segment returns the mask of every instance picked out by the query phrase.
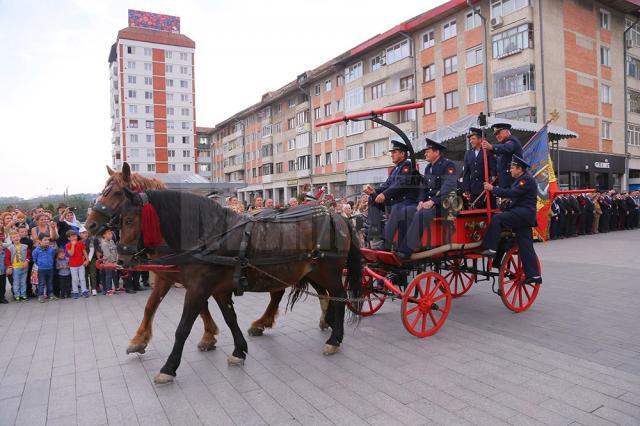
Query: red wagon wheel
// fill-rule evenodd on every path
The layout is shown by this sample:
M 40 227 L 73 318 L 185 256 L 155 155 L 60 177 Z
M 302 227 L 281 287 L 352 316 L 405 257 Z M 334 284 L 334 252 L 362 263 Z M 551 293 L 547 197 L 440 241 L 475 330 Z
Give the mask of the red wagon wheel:
M 460 258 L 445 261 L 445 265 L 443 269 L 447 271 L 442 277 L 448 282 L 452 297 L 455 298 L 459 297 L 467 293 L 476 279 L 476 274 L 462 270 L 463 262 Z
M 403 298 L 401 311 L 404 327 L 412 334 L 418 337 L 426 337 L 435 334 L 442 326 L 446 320 L 450 309 L 452 297 L 449 286 L 445 280 L 440 274 L 431 271 L 422 273 L 414 278 L 409 285 Z
M 522 264 L 517 247 L 513 247 L 506 254 L 502 265 L 500 269 L 499 282 L 499 293 L 504 304 L 507 308 L 516 313 L 522 312 L 528 309 L 534 302 L 538 294 L 540 286 L 539 284 L 524 284 L 525 277 Z M 539 260 L 537 259 L 539 270 L 540 266 Z
M 346 306 L 355 314 L 365 317 L 375 314 L 383 305 L 386 299 L 386 295 L 378 293 L 375 290 L 384 291 L 384 284 L 375 279 L 364 271 L 363 271 L 362 276 L 360 297 L 364 299 L 361 305 L 347 301 Z M 346 271 L 343 271 L 343 286 L 345 290 L 348 288 L 346 278 Z

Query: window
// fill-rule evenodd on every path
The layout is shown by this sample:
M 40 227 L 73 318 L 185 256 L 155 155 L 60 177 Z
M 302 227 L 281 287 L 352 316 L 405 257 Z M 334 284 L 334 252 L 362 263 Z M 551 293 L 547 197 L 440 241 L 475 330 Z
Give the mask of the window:
M 640 60 L 637 59 L 628 55 L 627 56 L 627 65 L 626 69 L 627 75 L 635 79 L 640 80 Z
M 275 164 L 275 172 L 278 173 L 283 173 L 283 163 L 281 162 Z
M 296 103 L 296 99 L 294 98 L 289 98 L 288 101 L 288 108 L 290 109 L 294 107 L 295 107 Z
M 294 129 L 295 129 L 295 119 L 294 117 L 287 119 L 287 127 L 289 130 Z
M 134 134 L 130 134 L 128 138 L 130 143 L 137 143 L 138 141 L 138 135 Z
M 130 75 L 128 77 L 128 83 L 131 84 L 136 84 L 136 76 Z
M 494 93 L 494 98 L 498 98 L 524 92 L 528 91 L 535 90 L 535 80 L 534 65 L 526 65 L 516 68 L 494 74 L 494 83 L 493 87 Z
M 321 111 L 320 107 L 316 107 L 315 109 L 314 107 L 314 120 L 317 120 L 321 118 Z
M 167 115 L 174 115 L 174 108 L 172 107 L 167 107 Z
M 145 138 L 147 143 L 153 143 L 154 141 L 154 135 L 148 134 L 147 134 Z
M 190 150 L 183 150 L 182 153 L 182 157 L 185 158 L 189 158 L 191 157 L 191 153 Z
M 477 11 L 475 10 L 471 10 L 473 11 L 468 11 L 465 16 L 465 30 L 470 30 L 474 28 L 479 27 L 481 24 L 481 19 Z
M 319 130 L 315 132 L 314 137 L 314 142 L 317 143 L 321 142 L 322 140 L 321 130 L 320 132 Z
M 322 166 L 321 159 L 321 155 L 319 154 L 317 155 L 315 155 L 314 160 L 315 167 L 320 167 Z
M 145 91 L 145 99 L 149 100 L 153 99 L 153 92 L 149 91 Z
M 399 123 L 402 123 L 411 121 L 415 121 L 416 116 L 415 112 L 415 108 L 411 110 L 404 110 L 399 112 Z
M 155 150 L 153 149 L 148 149 L 146 150 L 147 158 L 155 158 Z
M 140 171 L 140 165 L 138 164 L 130 164 L 131 168 L 131 170 L 136 172 Z
M 181 94 L 180 97 L 181 102 L 189 102 L 189 94 Z
M 144 84 L 146 85 L 150 85 L 148 86 L 152 85 L 152 77 L 144 77 Z
M 180 80 L 180 87 L 183 88 L 188 88 L 188 81 L 186 80 Z
M 428 31 L 422 35 L 422 45 L 423 49 L 429 48 L 434 46 L 435 44 L 435 32 L 433 29 Z
M 611 104 L 612 102 L 611 89 L 612 91 L 611 87 L 605 84 L 601 84 L 601 102 L 607 104 Z
M 145 123 L 145 128 L 149 129 L 153 129 L 154 127 L 154 121 L 146 120 Z
M 321 92 L 320 88 L 320 84 L 316 84 L 314 87 L 314 94 L 315 96 L 319 96 Z
M 174 80 L 172 79 L 166 79 L 166 86 L 169 87 L 173 87 L 174 85 Z
M 346 136 L 351 136 L 356 134 L 363 133 L 365 130 L 365 122 L 363 121 L 350 121 L 350 122 L 346 124 Z
M 133 104 L 129 104 L 129 113 L 137 113 L 137 105 Z
M 435 64 L 431 64 L 426 66 L 423 68 L 423 81 L 426 82 L 431 81 L 435 79 Z
M 184 130 L 190 130 L 191 128 L 190 123 L 188 122 L 183 122 L 185 121 L 181 122 L 181 128 Z
M 629 28 L 627 37 L 633 46 L 640 46 L 640 27 L 637 23 L 633 28 L 634 20 L 627 18 L 625 20 L 625 29 Z
M 338 150 L 337 153 L 337 163 L 344 163 L 345 161 L 345 151 L 344 149 L 342 150 Z
M 343 137 L 344 135 L 344 126 L 343 124 L 339 124 L 338 126 L 337 124 L 337 137 Z
M 264 138 L 271 136 L 272 136 L 272 126 L 270 125 L 264 125 L 261 132 L 261 137 Z
M 436 105 L 436 98 L 434 97 L 430 97 L 425 99 L 424 100 L 424 115 L 427 115 L 436 113 L 437 109 Z
M 456 90 L 457 91 L 453 91 L 445 93 L 445 110 L 449 110 L 451 109 L 458 108 L 459 106 L 459 100 L 458 91 Z
M 308 110 L 304 110 L 299 112 L 296 114 L 296 122 L 298 126 L 301 126 L 309 122 L 309 112 Z
M 349 91 L 345 95 L 345 111 L 349 111 L 354 109 L 360 106 L 364 103 L 364 92 L 362 87 L 358 87 Z
M 297 170 L 302 170 L 309 169 L 310 167 L 310 155 L 305 155 L 297 158 Z
M 267 163 L 262 166 L 262 176 L 274 174 L 273 173 L 273 164 L 271 163 Z
M 168 136 L 168 143 L 172 144 L 175 143 L 175 136 Z
M 276 144 L 276 153 L 280 153 L 284 152 L 284 147 L 283 149 L 284 144 L 281 142 Z
M 296 142 L 295 138 L 293 139 L 289 139 L 288 142 L 288 151 L 294 150 L 296 147 Z
M 383 141 L 378 141 L 376 142 L 370 143 L 369 146 L 370 157 L 378 157 L 384 155 L 384 153 L 387 143 Z
M 365 158 L 365 145 L 363 144 L 357 144 L 359 145 L 355 145 L 347 147 L 346 151 L 347 157 L 347 161 L 356 161 L 361 160 Z
M 533 30 L 531 24 L 524 24 L 499 33 L 492 36 L 493 59 L 497 59 L 503 57 L 516 53 L 528 48 L 533 48 Z
M 346 82 L 350 82 L 359 78 L 362 77 L 363 73 L 363 67 L 362 62 L 358 62 L 358 63 L 352 65 L 348 67 L 345 71 L 345 80 Z
M 167 128 L 170 129 L 174 129 L 175 127 L 175 122 L 172 120 L 168 120 L 167 123 Z
M 129 150 L 129 156 L 135 158 L 139 157 L 139 149 L 135 148 L 133 148 Z
M 174 150 L 167 150 L 167 156 L 170 158 L 172 158 L 176 156 L 176 151 Z
M 385 94 L 385 84 L 384 82 L 375 85 L 371 87 L 371 100 L 374 100 L 383 97 Z
M 184 61 L 188 60 L 188 53 L 184 52 L 180 52 L 179 54 L 180 60 Z
M 606 30 L 610 30 L 610 22 L 611 16 L 609 12 L 603 9 L 600 9 L 599 13 L 600 21 L 600 26 L 601 28 Z
M 332 127 L 325 127 L 324 132 L 324 137 L 325 141 L 327 140 L 331 140 L 332 138 Z
M 262 146 L 261 151 L 262 158 L 263 157 L 272 156 L 273 154 L 273 145 L 271 144 L 266 145 Z
M 332 163 L 332 152 L 327 152 L 329 153 L 325 153 L 325 165 L 331 165 Z
M 380 68 L 382 67 L 383 63 L 382 54 L 378 54 L 378 55 L 372 58 L 371 61 L 371 71 L 375 71 Z
M 344 75 L 340 75 L 342 74 L 338 75 L 337 74 L 336 81 L 336 85 L 339 86 L 343 86 L 345 83 L 345 79 Z
M 276 123 L 272 126 L 274 134 L 281 133 L 282 129 L 281 128 L 281 123 L 279 122 L 277 123 Z
M 400 91 L 410 90 L 414 88 L 414 79 L 413 75 L 411 75 L 400 79 Z
M 176 164 L 170 164 L 168 165 L 169 167 L 169 171 L 176 171 Z
M 181 108 L 181 115 L 184 116 L 189 116 L 190 112 L 189 108 Z
M 192 171 L 191 170 L 191 165 L 189 164 L 183 164 L 183 171 L 188 172 Z
M 601 124 L 601 135 L 602 139 L 608 139 L 608 140 L 612 139 L 611 136 L 611 123 L 607 121 L 602 121 Z
M 152 49 L 150 48 L 144 48 L 143 52 L 144 54 L 144 56 L 151 56 L 152 52 Z
M 136 62 L 134 61 L 128 61 L 127 64 L 127 68 L 130 69 L 135 69 L 136 65 Z
M 172 51 L 167 51 L 169 50 L 165 51 L 165 59 L 171 59 L 172 57 Z
M 147 164 L 147 171 L 150 172 L 155 172 L 155 164 Z
M 640 126 L 631 124 L 628 124 L 628 130 L 627 128 L 628 137 L 629 145 L 640 146 Z
M 170 92 L 168 92 L 167 91 L 166 96 L 167 101 L 173 101 L 174 99 L 174 94 Z
M 331 91 L 332 87 L 332 80 L 328 79 L 329 80 L 325 80 L 324 87 L 325 85 L 325 91 Z
M 127 46 L 127 53 L 130 54 L 135 54 L 135 47 L 131 46 Z
M 478 83 L 473 85 L 468 86 L 468 104 L 472 104 L 484 101 L 484 83 Z
M 445 58 L 444 61 L 444 75 L 452 74 L 453 73 L 457 72 L 458 66 L 457 56 L 451 56 L 453 57 Z
M 128 90 L 128 97 L 131 98 L 136 98 L 136 91 L 134 90 Z
M 405 40 L 392 46 L 386 49 L 386 63 L 391 64 L 398 61 L 403 59 L 411 55 L 409 40 Z
M 466 51 L 466 69 L 483 63 L 483 51 L 482 46 L 478 46 L 473 48 Z
M 501 118 L 505 118 L 515 120 L 531 122 L 536 122 L 536 107 L 525 107 L 527 108 L 522 108 L 515 110 L 498 113 L 495 114 L 496 117 Z
M 443 41 L 451 38 L 457 36 L 456 20 L 454 19 L 442 25 L 442 39 Z
M 629 106 L 628 104 L 629 111 L 635 113 L 639 113 L 640 115 L 640 92 L 637 92 L 632 90 L 628 90 L 628 100 Z
M 498 17 L 507 15 L 513 12 L 529 5 L 529 0 L 493 0 L 491 3 L 491 17 Z
M 188 67 L 186 66 L 181 66 L 180 69 L 180 74 L 187 75 L 188 73 Z
M 330 103 L 324 105 L 324 113 L 325 117 L 331 116 L 332 114 L 332 104 Z
M 138 120 L 129 120 L 129 128 L 138 128 Z
M 151 71 L 152 69 L 152 64 L 148 62 L 145 62 L 144 65 L 144 70 L 147 71 Z
M 336 100 L 336 112 L 340 112 L 343 111 L 343 102 L 340 98 L 339 100 Z
M 610 66 L 609 51 L 610 51 L 608 47 L 602 46 L 600 47 L 601 65 L 606 66 Z

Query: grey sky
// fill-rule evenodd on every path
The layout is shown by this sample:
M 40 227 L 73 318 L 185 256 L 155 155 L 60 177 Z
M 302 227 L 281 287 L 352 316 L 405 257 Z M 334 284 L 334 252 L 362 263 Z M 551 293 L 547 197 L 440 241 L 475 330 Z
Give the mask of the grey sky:
M 106 176 L 105 165 L 110 163 L 109 93 L 107 57 L 118 30 L 127 26 L 127 10 L 130 8 L 181 16 L 181 32 L 195 40 L 197 125 L 212 126 L 238 111 L 258 101 L 262 94 L 286 84 L 301 72 L 313 68 L 398 23 L 443 3 L 439 0 L 302 1 L 298 0 L 266 1 L 207 1 L 185 0 L 176 1 L 30 0 L 0 0 L 0 43 L 4 57 L 0 69 L 0 114 L 3 131 L 0 141 L 0 197 L 13 195 L 26 198 L 49 193 L 60 193 L 68 187 L 70 193 L 100 191 Z

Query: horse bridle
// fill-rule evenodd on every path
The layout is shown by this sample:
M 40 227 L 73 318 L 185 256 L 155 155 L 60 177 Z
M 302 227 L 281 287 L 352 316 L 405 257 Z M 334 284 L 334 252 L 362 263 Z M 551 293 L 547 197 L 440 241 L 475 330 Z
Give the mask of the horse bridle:
M 149 258 L 142 256 L 150 252 L 144 245 L 143 231 L 140 229 L 139 237 L 136 245 L 128 244 L 121 244 L 119 242 L 116 246 L 117 253 L 120 255 L 130 255 L 137 262 L 142 263 L 149 262 Z M 148 197 L 146 193 L 142 192 L 138 192 L 134 195 L 139 198 L 134 205 L 135 209 L 141 212 L 143 206 L 149 202 Z M 122 209 L 126 201 L 126 198 L 120 205 L 116 213 L 118 217 L 122 215 Z M 132 191 L 127 188 L 124 191 Z

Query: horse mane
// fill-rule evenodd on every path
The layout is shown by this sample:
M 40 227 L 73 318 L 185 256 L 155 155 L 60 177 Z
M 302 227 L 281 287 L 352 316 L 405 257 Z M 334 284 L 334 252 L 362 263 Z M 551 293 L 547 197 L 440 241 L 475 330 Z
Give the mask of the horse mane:
M 167 189 L 166 185 L 158 179 L 154 178 L 146 177 L 137 173 L 132 173 L 130 179 L 131 187 L 137 188 L 137 190 L 141 191 L 154 190 L 158 190 Z M 127 185 L 122 176 L 122 172 L 118 171 L 112 174 L 110 178 L 111 182 L 118 184 L 118 186 L 123 187 Z
M 225 231 L 229 219 L 233 219 L 239 216 L 230 210 L 224 208 L 216 202 L 200 195 L 172 190 L 151 190 L 145 191 L 160 220 L 160 229 L 165 240 L 172 249 L 182 251 L 200 247 L 215 248 L 214 244 L 220 240 L 216 237 Z

